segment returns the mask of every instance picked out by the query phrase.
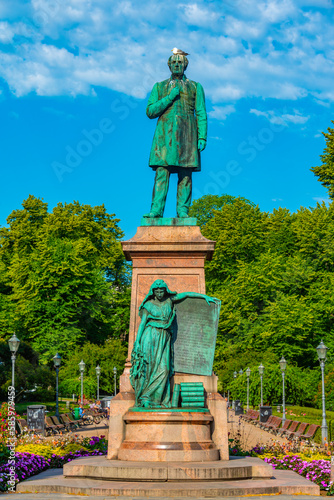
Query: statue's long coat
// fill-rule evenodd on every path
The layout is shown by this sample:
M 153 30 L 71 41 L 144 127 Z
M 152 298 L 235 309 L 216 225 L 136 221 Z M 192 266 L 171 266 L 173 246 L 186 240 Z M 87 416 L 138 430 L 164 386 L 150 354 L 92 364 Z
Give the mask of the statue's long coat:
M 190 168 L 194 171 L 200 171 L 200 155 L 198 151 L 198 139 L 207 139 L 207 116 L 205 106 L 205 99 L 203 87 L 198 83 L 187 79 L 184 74 L 182 81 L 170 78 L 166 80 L 155 84 L 150 95 L 146 112 L 149 118 L 159 118 L 153 140 L 149 161 L 149 165 L 154 169 L 160 166 L 171 167 L 171 171 L 177 171 L 177 167 L 183 167 Z M 180 95 L 171 103 L 168 97 L 169 92 L 176 84 L 180 89 Z

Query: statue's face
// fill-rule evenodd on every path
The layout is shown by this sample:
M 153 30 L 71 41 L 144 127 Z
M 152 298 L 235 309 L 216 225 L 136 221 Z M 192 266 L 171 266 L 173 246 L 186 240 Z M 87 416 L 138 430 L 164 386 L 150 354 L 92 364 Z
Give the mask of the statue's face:
M 172 73 L 172 74 L 177 75 L 183 75 L 183 74 L 185 70 L 185 64 L 184 57 L 180 55 L 173 55 L 170 61 L 170 69 Z
M 157 300 L 162 301 L 164 299 L 166 290 L 163 288 L 158 288 L 154 289 L 154 295 Z

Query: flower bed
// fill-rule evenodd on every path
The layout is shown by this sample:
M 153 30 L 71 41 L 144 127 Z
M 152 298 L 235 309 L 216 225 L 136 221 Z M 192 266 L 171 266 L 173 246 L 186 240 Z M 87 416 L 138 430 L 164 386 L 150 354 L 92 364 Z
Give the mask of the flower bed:
M 325 459 L 304 461 L 299 455 L 287 455 L 281 458 L 275 457 L 264 457 L 264 461 L 272 465 L 274 469 L 280 469 L 291 470 L 301 475 L 307 479 L 319 485 L 321 490 L 327 490 L 328 494 L 332 494 L 333 487 L 330 481 L 330 476 L 331 466 L 330 461 Z M 262 458 L 261 455 L 258 457 Z
M 62 468 L 65 463 L 80 457 L 90 456 L 105 455 L 107 451 L 107 442 L 103 436 L 99 437 L 89 437 L 82 438 L 76 435 L 67 438 L 50 441 L 41 438 L 35 440 L 35 444 L 29 442 L 32 437 L 27 437 L 26 441 L 18 444 L 15 456 L 15 483 L 20 482 L 47 469 L 54 468 Z M 0 466 L 0 491 L 6 491 L 10 488 L 8 482 L 10 479 L 10 466 L 6 457 L 4 457 Z
M 274 469 L 280 469 L 291 470 L 301 475 L 307 479 L 319 485 L 320 489 L 326 491 L 328 495 L 334 495 L 334 485 L 330 480 L 331 465 L 330 460 L 330 453 L 327 446 L 323 449 L 314 446 L 296 442 L 281 443 L 273 441 L 271 444 L 264 446 L 257 446 L 247 451 L 243 450 L 240 443 L 240 432 L 235 438 L 229 439 L 230 445 L 230 455 L 239 456 L 250 456 L 257 457 L 272 465 Z

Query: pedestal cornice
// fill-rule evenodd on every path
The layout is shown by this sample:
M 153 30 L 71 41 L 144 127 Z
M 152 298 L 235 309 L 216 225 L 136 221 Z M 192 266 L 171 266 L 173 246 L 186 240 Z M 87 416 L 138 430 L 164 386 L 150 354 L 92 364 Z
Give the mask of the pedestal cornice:
M 127 260 L 129 261 L 133 260 L 133 256 L 140 254 L 143 256 L 148 253 L 154 254 L 168 253 L 172 258 L 176 255 L 186 257 L 187 255 L 197 253 L 208 260 L 212 258 L 215 245 L 215 242 L 207 239 L 202 235 L 198 226 L 139 226 L 134 237 L 126 241 L 122 242 L 123 251 Z

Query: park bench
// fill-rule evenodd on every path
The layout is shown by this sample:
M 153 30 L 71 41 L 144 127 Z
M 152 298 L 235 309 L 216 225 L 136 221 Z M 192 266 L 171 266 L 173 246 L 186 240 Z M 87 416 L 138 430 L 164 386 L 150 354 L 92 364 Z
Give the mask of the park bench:
M 67 433 L 70 429 L 70 428 L 69 424 L 61 423 L 58 418 L 57 416 L 52 416 L 51 418 L 54 424 L 58 426 L 58 428 L 62 430 L 63 431 L 67 431 Z
M 35 432 L 35 430 L 33 429 L 29 429 L 27 422 L 25 419 L 18 419 L 20 418 L 16 419 L 17 424 L 19 428 L 21 434 L 25 433 L 34 434 Z
M 259 416 L 259 412 L 255 410 L 248 410 L 246 414 L 240 416 L 243 418 L 247 421 L 250 421 L 257 420 Z
M 275 415 L 271 415 L 266 422 L 259 422 L 259 426 L 260 428 L 264 428 L 271 424 L 273 421 L 275 417 L 273 416 Z
M 300 423 L 299 421 L 293 421 L 290 426 L 289 429 L 285 431 L 286 437 L 290 437 L 290 434 L 296 431 L 296 430 Z
M 306 433 L 299 436 L 297 436 L 301 439 L 304 439 L 309 440 L 313 438 L 317 430 L 320 426 L 316 424 L 311 424 L 308 429 Z
M 289 438 L 296 439 L 300 437 L 305 431 L 309 424 L 309 423 L 302 422 L 298 428 L 298 430 L 294 432 L 290 432 L 289 434 Z
M 79 428 L 80 426 L 78 422 L 76 421 L 74 421 L 67 416 L 67 414 L 62 414 L 61 413 L 60 418 L 63 424 L 69 426 L 71 430 L 74 430 Z
M 249 421 L 250 422 L 254 422 L 258 421 L 260 413 L 259 411 L 255 410 L 253 410 L 253 414 L 250 416 Z
M 284 423 L 281 428 L 280 428 L 276 430 L 276 434 L 278 434 L 282 435 L 287 431 L 290 424 L 291 424 L 292 420 L 286 419 Z
M 277 416 L 275 416 L 271 423 L 269 425 L 265 425 L 265 430 L 267 430 L 275 432 L 280 426 L 282 422 L 282 418 Z
M 72 415 L 68 413 L 65 414 L 71 422 L 77 424 L 81 427 L 81 426 L 85 425 L 85 423 L 83 419 L 82 418 L 75 420 L 72 419 Z
M 45 429 L 48 434 L 53 433 L 53 434 L 57 434 L 59 433 L 59 429 L 58 428 L 53 422 L 50 417 L 45 416 L 44 420 L 45 424 Z
M 240 414 L 240 418 L 247 420 L 250 419 L 251 416 L 254 410 L 249 409 L 245 414 L 241 415 Z

